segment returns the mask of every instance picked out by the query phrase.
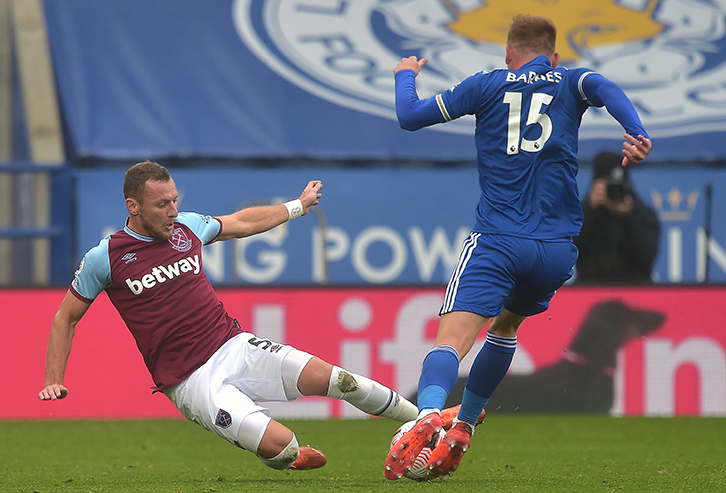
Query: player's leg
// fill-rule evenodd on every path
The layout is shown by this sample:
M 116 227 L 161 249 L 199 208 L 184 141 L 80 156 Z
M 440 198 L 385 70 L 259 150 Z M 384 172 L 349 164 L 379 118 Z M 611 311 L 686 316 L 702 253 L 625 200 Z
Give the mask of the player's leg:
M 491 263 L 486 254 L 488 246 L 481 234 L 472 233 L 464 243 L 458 263 L 448 284 L 435 343 L 423 361 L 418 390 L 418 401 L 419 413 L 416 425 L 399 439 L 396 446 L 390 450 L 385 463 L 385 476 L 392 481 L 403 476 L 424 446 L 443 425 L 440 413 L 449 394 L 457 382 L 459 362 L 470 350 L 477 336 L 487 321 L 488 316 L 498 313 L 503 295 L 493 302 L 481 294 L 487 287 L 485 279 Z M 492 306 L 482 306 L 482 300 L 487 300 Z
M 412 403 L 381 384 L 363 376 L 348 372 L 296 348 L 256 337 L 252 334 L 244 333 L 234 338 L 217 351 L 204 366 L 213 366 L 223 377 L 223 381 L 235 387 L 244 395 L 256 402 L 275 401 L 290 401 L 305 395 L 327 396 L 346 400 L 365 412 L 405 422 L 415 418 L 417 411 Z
M 482 328 L 487 323 L 487 318 L 475 313 L 464 311 L 454 311 L 446 313 L 441 316 L 436 340 L 433 347 L 426 356 L 423 362 L 418 388 L 418 404 L 421 414 L 426 414 L 426 411 L 440 411 L 458 379 L 458 370 L 460 359 L 468 354 Z
M 298 368 L 303 366 L 313 357 L 290 346 L 283 345 L 248 334 L 242 334 L 218 352 L 220 357 L 219 369 L 225 376 L 226 387 L 231 387 L 238 391 L 238 395 L 260 402 L 293 400 L 301 395 L 297 393 L 290 394 L 287 384 L 295 380 L 300 373 Z M 287 469 L 302 470 L 320 468 L 328 461 L 323 453 L 309 446 L 299 446 L 295 434 L 282 424 L 269 418 L 267 409 L 257 406 L 262 412 L 250 415 L 243 423 L 238 432 L 239 437 L 260 437 L 258 443 L 252 445 L 257 455 L 264 464 L 275 469 Z M 249 448 L 237 439 L 236 444 L 245 448 Z M 237 405 L 235 409 L 242 409 L 243 405 Z M 286 365 L 286 361 L 295 363 Z
M 323 453 L 318 450 L 308 446 L 299 446 L 296 436 L 293 432 L 277 421 L 270 419 L 258 447 L 257 454 L 261 461 L 270 468 L 281 470 L 287 469 L 300 470 L 306 470 L 319 468 L 327 464 L 327 459 Z
M 410 421 L 416 417 L 417 409 L 412 403 L 391 389 L 380 383 L 369 378 L 330 364 L 317 357 L 312 357 L 302 368 L 295 383 L 295 389 L 302 395 L 312 395 L 323 396 L 346 401 L 367 414 L 384 417 L 402 422 Z M 296 373 L 300 363 L 292 359 L 282 363 L 288 367 L 283 373 L 290 374 Z
M 495 390 L 508 371 L 516 349 L 518 329 L 526 317 L 543 312 L 548 308 L 548 304 L 554 293 L 571 275 L 576 256 L 576 250 L 571 242 L 544 242 L 512 237 L 491 237 L 488 244 L 494 253 L 490 257 L 497 263 L 489 265 L 487 276 L 492 284 L 502 286 L 505 295 L 501 300 L 501 312 L 490 319 L 486 342 L 475 359 L 468 377 L 458 418 L 473 426 Z M 508 279 L 515 280 L 512 285 Z
M 327 459 L 323 453 L 309 446 L 299 446 L 296 436 L 292 431 L 280 423 L 272 419 L 266 414 L 266 410 L 261 410 L 251 401 L 245 402 L 246 396 L 233 387 L 230 385 L 228 398 L 218 400 L 226 401 L 225 406 L 234 410 L 235 414 L 230 418 L 233 423 L 240 421 L 240 425 L 219 433 L 218 429 L 213 430 L 238 447 L 251 451 L 256 454 L 262 463 L 273 469 L 282 470 L 291 469 L 300 470 L 315 469 L 323 466 L 327 463 Z M 244 417 L 240 415 L 247 411 L 253 411 Z M 219 426 L 218 419 L 215 425 Z
M 442 442 L 432 453 L 428 464 L 433 476 L 439 476 L 452 473 L 457 469 L 463 455 L 470 446 L 471 437 L 483 411 L 491 396 L 509 369 L 516 347 L 516 332 L 525 317 L 516 315 L 503 308 L 502 315 L 490 318 L 487 338 L 484 345 L 477 355 L 472 365 L 464 392 L 461 407 L 452 427 L 447 433 Z
M 388 479 L 397 479 L 403 476 L 426 444 L 430 442 L 434 434 L 445 425 L 441 417 L 441 412 L 447 399 L 457 382 L 460 357 L 465 356 L 471 348 L 487 319 L 477 314 L 461 311 L 454 311 L 442 315 L 435 345 L 429 352 L 423 361 L 418 390 L 418 405 L 419 411 L 416 425 L 399 439 L 397 446 L 390 450 L 385 465 L 385 474 Z
M 463 454 L 469 446 L 471 436 L 480 414 L 510 367 L 516 347 L 517 330 L 526 317 L 545 311 L 556 290 L 571 276 L 576 258 L 576 250 L 571 242 L 543 242 L 513 238 L 498 239 L 503 255 L 499 258 L 509 262 L 508 270 L 519 280 L 503 302 L 502 314 L 490 319 L 487 340 L 474 361 L 468 377 L 458 418 L 444 440 L 431 454 L 429 466 L 435 476 L 454 473 L 459 464 Z
M 294 433 L 286 427 L 270 418 L 267 409 L 260 407 L 239 389 L 228 381 L 228 368 L 223 363 L 230 346 L 226 346 L 220 354 L 216 354 L 206 363 L 185 380 L 165 393 L 186 418 L 200 425 L 238 447 L 256 454 L 266 466 L 276 469 L 308 469 L 325 466 L 326 460 L 324 454 L 308 447 L 299 447 Z
M 428 410 L 438 411 L 442 409 L 446 399 L 458 380 L 458 368 L 460 359 L 468 354 L 482 328 L 487 323 L 488 317 L 499 313 L 499 307 L 504 295 L 489 294 L 487 290 L 493 291 L 487 279 L 491 266 L 487 237 L 473 232 L 462 247 L 457 265 L 447 286 L 445 300 L 440 312 L 439 326 L 434 346 L 424 359 L 418 389 L 418 406 L 423 415 Z
M 517 339 L 517 330 L 526 317 L 515 314 L 503 308 L 502 315 L 490 319 L 485 343 L 477 355 L 472 365 L 464 391 L 461 408 L 459 412 L 458 419 L 474 426 L 481 412 L 485 407 L 494 391 L 509 370 L 516 349 Z
M 418 413 L 416 406 L 396 392 L 376 381 L 361 375 L 350 372 L 342 368 L 330 364 L 314 356 L 304 367 L 295 385 L 300 394 L 306 396 L 324 396 L 347 401 L 359 409 L 371 415 L 385 417 L 402 422 L 407 422 L 416 418 Z M 442 410 L 443 428 L 449 429 L 458 414 L 460 405 Z
M 504 320 L 509 320 L 509 315 L 502 316 L 502 308 L 506 299 L 515 287 L 520 258 L 527 259 L 527 252 L 522 252 L 519 240 L 506 237 L 490 235 L 481 235 L 477 246 L 472 252 L 470 263 L 462 273 L 458 290 L 452 301 L 445 303 L 441 312 L 457 310 L 461 310 L 487 317 L 490 329 L 484 347 L 475 360 L 467 380 L 467 388 L 473 382 L 487 381 L 486 386 L 496 387 L 508 370 L 516 345 L 516 338 L 499 336 L 491 332 L 491 328 Z M 435 475 L 440 475 L 444 472 L 452 472 L 457 468 L 463 454 L 470 444 L 470 438 L 484 408 L 484 403 L 474 395 L 466 391 L 457 419 L 447 434 L 448 439 L 446 444 L 441 443 L 433 452 L 429 460 L 429 466 Z M 460 421 L 464 415 L 470 423 Z

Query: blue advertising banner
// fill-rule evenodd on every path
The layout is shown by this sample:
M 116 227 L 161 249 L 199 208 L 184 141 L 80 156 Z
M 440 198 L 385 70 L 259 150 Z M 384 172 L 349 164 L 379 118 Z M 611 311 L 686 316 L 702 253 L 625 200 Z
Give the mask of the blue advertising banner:
M 216 243 L 204 248 L 204 266 L 210 280 L 217 285 L 444 285 L 456 262 L 461 243 L 470 231 L 479 194 L 476 170 L 472 167 L 413 169 L 366 169 L 286 168 L 282 170 L 231 168 L 169 168 L 180 192 L 180 210 L 221 216 L 250 205 L 285 201 L 297 197 L 310 179 L 321 179 L 324 185 L 322 202 L 310 214 L 255 237 Z M 634 167 L 631 173 L 637 194 L 658 212 L 661 223 L 660 249 L 654 270 L 657 283 L 699 283 L 705 280 L 714 283 L 726 283 L 726 224 L 723 214 L 726 209 L 726 170 L 696 169 L 686 171 Z M 77 170 L 78 242 L 78 259 L 104 236 L 122 228 L 127 215 L 121 190 L 125 169 Z M 713 198 L 710 236 L 706 239 L 707 189 L 711 185 Z M 578 179 L 583 197 L 587 193 L 591 176 L 590 169 L 583 169 Z
M 554 20 L 559 31 L 560 66 L 592 68 L 620 85 L 634 102 L 655 144 L 652 160 L 705 160 L 726 158 L 726 141 L 718 136 L 726 129 L 726 29 L 726 7 L 719 2 L 593 0 L 586 2 L 534 2 L 530 0 L 317 0 L 173 0 L 105 2 L 94 0 L 43 0 L 63 115 L 74 154 L 111 159 L 183 156 L 260 158 L 265 157 L 474 160 L 473 121 L 468 118 L 413 133 L 402 131 L 395 120 L 392 68 L 403 57 L 413 55 L 430 59 L 417 79 L 420 96 L 431 97 L 478 71 L 504 67 L 505 31 L 514 13 L 535 11 Z M 602 150 L 619 151 L 623 130 L 604 110 L 592 109 L 583 117 L 581 158 L 589 158 Z

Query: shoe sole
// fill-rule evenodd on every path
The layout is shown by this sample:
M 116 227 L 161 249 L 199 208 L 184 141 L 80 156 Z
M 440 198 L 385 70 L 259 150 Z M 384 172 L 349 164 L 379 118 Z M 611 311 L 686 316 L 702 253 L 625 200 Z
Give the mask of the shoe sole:
M 432 452 L 427 467 L 430 471 L 433 477 L 438 477 L 453 474 L 458 468 L 464 454 L 470 445 L 470 438 L 464 434 L 461 434 L 450 431 L 442 441 Z M 450 437 L 452 434 L 459 435 Z
M 433 435 L 441 429 L 442 425 L 440 417 L 437 414 L 433 413 L 418 421 L 412 429 L 401 437 L 395 447 L 389 453 L 385 463 L 385 475 L 388 480 L 397 480 L 403 477 L 411 468 L 415 460 L 425 445 L 429 443 L 432 439 Z

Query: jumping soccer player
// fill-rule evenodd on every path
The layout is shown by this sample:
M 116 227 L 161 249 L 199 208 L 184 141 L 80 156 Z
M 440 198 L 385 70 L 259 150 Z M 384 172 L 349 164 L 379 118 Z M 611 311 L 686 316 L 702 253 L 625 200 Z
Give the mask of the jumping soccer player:
M 476 115 L 475 137 L 481 193 L 472 234 L 464 243 L 459 259 L 448 285 L 434 346 L 424 359 L 418 387 L 418 424 L 399 440 L 386 459 L 385 476 L 393 481 L 403 476 L 425 444 L 442 425 L 440 410 L 457 381 L 459 361 L 468 353 L 481 329 L 488 323 L 487 340 L 474 361 L 468 377 L 459 414 L 442 443 L 432 453 L 428 465 L 435 477 L 455 472 L 468 446 L 481 412 L 509 368 L 516 348 L 516 332 L 526 317 L 545 311 L 555 292 L 572 274 L 578 252 L 571 239 L 579 234 L 582 223 L 582 210 L 576 178 L 579 124 L 589 106 L 604 107 L 626 130 L 622 165 L 641 162 L 653 147 L 630 100 L 617 85 L 588 69 L 558 69 L 559 54 L 555 51 L 556 29 L 552 21 L 538 16 L 516 15 L 508 33 L 505 62 L 508 68 L 477 73 L 435 97 L 419 101 L 414 80 L 428 59 L 404 58 L 394 67 L 397 116 L 401 127 L 407 131 L 453 120 L 467 114 Z

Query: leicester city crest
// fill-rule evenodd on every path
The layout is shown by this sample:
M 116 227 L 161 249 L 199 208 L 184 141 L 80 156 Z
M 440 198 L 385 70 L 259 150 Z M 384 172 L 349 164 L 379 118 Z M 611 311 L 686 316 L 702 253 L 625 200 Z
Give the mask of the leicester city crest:
M 507 30 L 515 13 L 534 13 L 553 19 L 558 29 L 558 47 L 561 66 L 591 68 L 621 86 L 632 100 L 652 136 L 665 137 L 726 129 L 726 6 L 721 2 L 697 2 L 686 0 L 268 0 L 235 0 L 233 11 L 235 25 L 242 40 L 258 58 L 290 82 L 319 97 L 349 108 L 395 119 L 392 69 L 401 58 L 413 55 L 430 59 L 416 83 L 420 97 L 429 97 L 442 92 L 473 73 L 503 67 Z M 580 133 L 583 138 L 621 138 L 620 126 L 602 109 L 587 111 Z M 471 133 L 471 123 L 465 119 L 433 128 L 438 131 Z

